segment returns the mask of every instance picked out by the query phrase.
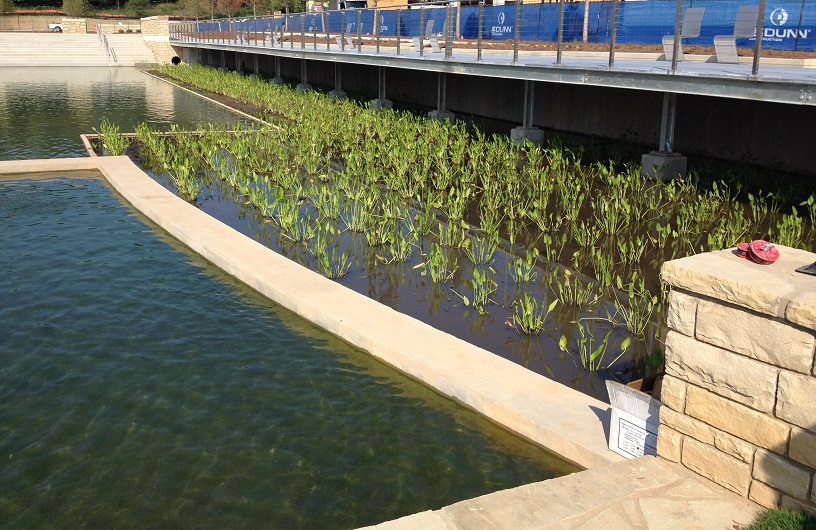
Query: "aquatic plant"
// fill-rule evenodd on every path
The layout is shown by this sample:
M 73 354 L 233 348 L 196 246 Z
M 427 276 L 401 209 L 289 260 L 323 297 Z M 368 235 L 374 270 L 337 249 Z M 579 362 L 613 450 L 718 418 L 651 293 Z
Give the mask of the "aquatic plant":
M 99 136 L 100 143 L 104 154 L 110 156 L 119 156 L 124 154 L 130 144 L 130 138 L 119 133 L 119 127 L 110 122 L 107 117 L 103 117 L 99 130 L 93 129 Z
M 538 335 L 543 329 L 546 319 L 558 303 L 557 299 L 553 300 L 549 305 L 540 305 L 537 299 L 533 298 L 526 292 L 524 292 L 522 298 L 516 300 L 514 304 L 513 327 L 525 335 Z

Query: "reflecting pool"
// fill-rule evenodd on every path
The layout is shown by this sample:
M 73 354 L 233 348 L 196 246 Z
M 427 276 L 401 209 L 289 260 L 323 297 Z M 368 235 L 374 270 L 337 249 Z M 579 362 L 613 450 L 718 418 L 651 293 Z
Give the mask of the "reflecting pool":
M 350 528 L 380 522 L 498 490 L 571 472 L 575 469 L 287 312 L 209 264 L 124 205 L 99 178 L 87 177 L 0 180 L 0 515 L 3 528 L 76 527 L 113 528 Z M 42 138 L 31 145 L 7 136 L 7 124 L 26 119 L 28 110 L 9 117 L 9 97 L 3 97 L 1 158 L 81 155 L 81 143 L 66 132 L 48 131 L 44 112 L 32 101 L 15 109 L 37 109 L 39 126 L 28 124 L 30 134 Z M 80 106 L 61 106 L 77 116 L 77 134 L 97 125 L 103 115 L 120 125 L 124 121 L 113 108 L 102 114 Z M 152 91 L 135 110 L 124 113 L 134 121 L 174 120 L 181 110 L 154 111 Z M 185 115 L 194 122 L 221 109 L 204 106 Z M 14 84 L 0 71 L 2 90 Z M 105 91 L 88 82 L 91 94 Z M 132 74 L 118 69 L 128 83 Z
M 135 124 L 143 121 L 155 127 L 166 128 L 172 123 L 190 127 L 200 122 L 245 123 L 245 118 L 225 108 L 151 77 L 132 68 L 41 68 L 0 67 L 0 160 L 88 156 L 79 135 L 99 129 L 103 116 L 115 123 L 122 132 L 133 132 Z

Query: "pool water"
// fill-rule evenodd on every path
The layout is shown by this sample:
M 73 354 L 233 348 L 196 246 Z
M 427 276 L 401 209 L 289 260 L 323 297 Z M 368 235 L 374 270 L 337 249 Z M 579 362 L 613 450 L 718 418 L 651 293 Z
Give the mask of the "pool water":
M 351 528 L 380 522 L 482 494 L 572 472 L 573 467 L 510 434 L 276 306 L 195 255 L 122 204 L 99 178 L 0 180 L 0 496 L 0 519 L 4 528 L 77 527 L 110 528 Z
M 89 67 L 67 68 L 23 67 L 0 67 L 0 160 L 32 159 L 88 156 L 79 135 L 94 133 L 105 116 L 123 132 L 133 132 L 136 123 L 143 122 L 166 131 L 173 123 L 190 128 L 197 124 L 209 121 L 239 125 L 248 121 L 243 116 L 131 68 L 109 68 Z

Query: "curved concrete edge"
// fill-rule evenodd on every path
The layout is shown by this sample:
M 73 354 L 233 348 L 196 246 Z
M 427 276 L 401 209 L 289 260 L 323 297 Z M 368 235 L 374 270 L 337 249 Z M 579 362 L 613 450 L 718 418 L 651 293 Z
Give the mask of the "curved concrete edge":
M 136 208 L 172 235 L 215 265 L 267 297 L 373 356 L 557 454 L 586 469 L 624 460 L 607 448 L 604 423 L 608 426 L 609 406 L 604 403 L 532 372 L 516 364 L 447 334 L 340 285 L 295 263 L 218 221 L 171 193 L 140 170 L 128 157 L 91 157 L 77 161 L 62 160 L 63 167 L 96 165 L 112 187 Z M 31 163 L 32 171 L 42 171 L 42 165 Z

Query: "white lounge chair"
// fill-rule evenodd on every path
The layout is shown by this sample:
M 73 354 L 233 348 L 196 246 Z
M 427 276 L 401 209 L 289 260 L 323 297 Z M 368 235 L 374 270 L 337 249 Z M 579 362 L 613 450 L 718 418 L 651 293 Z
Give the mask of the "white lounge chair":
M 351 29 L 354 23 L 348 23 L 345 32 L 339 36 L 336 36 L 335 39 L 338 47 L 343 47 L 343 39 L 345 39 L 347 44 L 347 48 L 354 48 L 353 41 L 351 35 Z
M 741 5 L 738 10 L 734 26 L 734 30 L 732 35 L 722 35 L 714 37 L 714 43 L 717 60 L 718 63 L 739 63 L 739 58 L 736 45 L 736 38 L 749 38 L 754 36 L 759 12 L 759 5 Z
M 414 47 L 418 50 L 424 45 L 424 39 L 427 38 L 433 51 L 437 53 L 441 52 L 438 38 L 432 33 L 434 22 L 434 20 L 428 20 L 426 26 L 424 34 L 420 34 L 418 37 L 414 37 L 413 40 Z
M 677 57 L 678 61 L 683 61 L 683 54 L 682 39 L 699 37 L 701 28 L 703 15 L 705 10 L 704 8 L 688 8 L 683 18 L 680 35 L 680 41 L 677 52 Z M 673 59 L 674 35 L 664 35 L 662 40 L 664 51 L 665 60 L 670 61 Z

